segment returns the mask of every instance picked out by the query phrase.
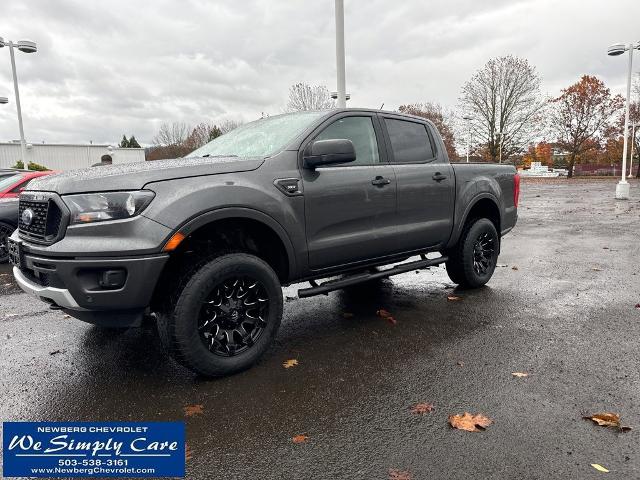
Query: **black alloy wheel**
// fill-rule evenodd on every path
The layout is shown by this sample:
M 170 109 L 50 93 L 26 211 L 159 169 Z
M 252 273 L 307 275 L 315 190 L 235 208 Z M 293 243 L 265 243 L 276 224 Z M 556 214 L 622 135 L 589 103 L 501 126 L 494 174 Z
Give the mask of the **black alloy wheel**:
M 478 237 L 474 243 L 473 250 L 473 267 L 475 272 L 479 275 L 485 275 L 491 266 L 494 259 L 495 251 L 495 240 L 488 232 L 483 232 Z
M 269 299 L 264 286 L 256 279 L 246 276 L 230 278 L 215 286 L 204 302 L 199 314 L 198 327 L 200 338 L 210 352 L 222 356 L 233 356 L 241 353 L 253 346 L 263 332 L 267 324 L 269 312 Z

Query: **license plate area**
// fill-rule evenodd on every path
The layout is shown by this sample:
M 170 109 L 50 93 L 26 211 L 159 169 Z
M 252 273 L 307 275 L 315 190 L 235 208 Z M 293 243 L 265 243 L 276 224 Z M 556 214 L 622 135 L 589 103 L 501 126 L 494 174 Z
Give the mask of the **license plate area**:
M 21 267 L 22 263 L 22 257 L 23 255 L 21 243 L 14 241 L 16 240 L 8 239 L 8 254 L 10 263 L 19 268 Z

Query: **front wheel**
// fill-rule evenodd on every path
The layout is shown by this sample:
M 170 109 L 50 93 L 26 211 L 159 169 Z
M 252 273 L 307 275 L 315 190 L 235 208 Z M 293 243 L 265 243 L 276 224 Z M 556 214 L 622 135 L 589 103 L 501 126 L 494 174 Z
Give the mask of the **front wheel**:
M 272 343 L 281 322 L 283 306 L 281 287 L 277 275 L 267 263 L 252 255 L 235 253 L 220 256 L 207 261 L 185 275 L 158 319 L 158 327 L 161 339 L 171 354 L 177 361 L 198 374 L 211 377 L 225 376 L 243 370 L 254 364 Z
M 9 260 L 8 247 L 8 240 L 11 235 L 15 229 L 11 225 L 1 222 L 0 223 L 0 263 L 5 263 Z
M 449 259 L 446 263 L 447 272 L 451 280 L 463 287 L 470 288 L 477 288 L 486 284 L 492 276 L 496 266 L 499 252 L 500 240 L 494 224 L 486 218 L 481 218 L 467 223 L 457 244 L 449 254 Z

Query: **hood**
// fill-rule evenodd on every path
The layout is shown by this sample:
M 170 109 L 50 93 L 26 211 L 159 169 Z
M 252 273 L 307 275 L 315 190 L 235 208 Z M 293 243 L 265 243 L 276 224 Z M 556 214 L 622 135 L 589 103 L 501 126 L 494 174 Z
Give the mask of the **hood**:
M 59 194 L 66 194 L 118 190 L 134 190 L 141 189 L 149 183 L 174 179 L 255 170 L 264 162 L 264 158 L 213 157 L 209 158 L 197 157 L 177 159 L 150 161 L 107 166 L 99 166 L 86 169 L 74 170 L 38 178 L 30 183 L 27 190 L 55 192 Z

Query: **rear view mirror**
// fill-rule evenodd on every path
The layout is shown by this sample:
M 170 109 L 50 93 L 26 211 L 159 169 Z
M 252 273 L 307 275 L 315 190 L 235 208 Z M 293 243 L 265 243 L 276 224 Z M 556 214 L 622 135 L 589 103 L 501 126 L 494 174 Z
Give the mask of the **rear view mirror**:
M 304 152 L 303 161 L 304 168 L 310 169 L 314 169 L 318 166 L 351 162 L 356 160 L 356 155 L 355 148 L 351 140 L 345 139 L 330 139 L 315 141 L 308 145 Z

